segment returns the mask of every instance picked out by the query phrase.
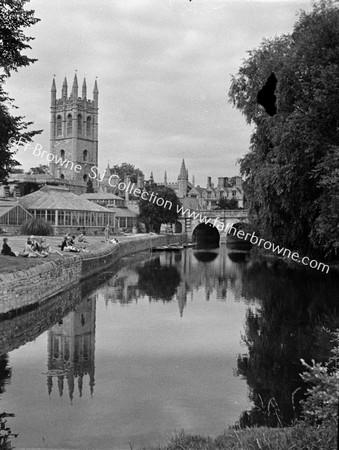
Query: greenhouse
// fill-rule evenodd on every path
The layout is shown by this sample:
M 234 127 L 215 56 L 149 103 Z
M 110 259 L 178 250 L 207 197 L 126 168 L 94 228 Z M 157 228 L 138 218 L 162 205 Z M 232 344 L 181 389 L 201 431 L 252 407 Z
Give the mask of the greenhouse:
M 115 221 L 115 214 L 113 211 L 89 201 L 71 192 L 67 188 L 56 186 L 45 186 L 39 190 L 25 196 L 20 199 L 20 204 L 32 214 L 36 218 L 43 219 L 51 224 L 56 232 L 61 231 L 74 229 L 74 231 L 85 228 L 88 233 L 96 233 L 101 230 L 107 225 L 114 229 Z
M 20 227 L 23 223 L 32 218 L 32 215 L 23 207 L 17 201 L 9 200 L 2 200 L 0 203 L 0 228 L 6 231 L 10 228 L 16 228 Z

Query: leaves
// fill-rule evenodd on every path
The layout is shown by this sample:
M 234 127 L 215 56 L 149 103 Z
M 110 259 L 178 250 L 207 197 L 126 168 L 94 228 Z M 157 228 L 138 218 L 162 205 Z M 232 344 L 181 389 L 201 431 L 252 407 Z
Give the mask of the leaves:
M 170 188 L 162 186 L 158 187 L 148 187 L 146 199 L 140 198 L 139 205 L 140 213 L 138 217 L 139 221 L 144 223 L 148 232 L 152 228 L 155 232 L 159 233 L 161 224 L 174 223 L 178 220 L 179 215 L 178 210 L 179 200 L 174 191 Z M 160 199 L 157 205 L 156 202 Z
M 253 223 L 266 239 L 278 240 L 281 244 L 302 252 L 332 256 L 339 239 L 338 178 L 335 174 L 339 168 L 338 163 L 339 111 L 339 10 L 331 0 L 318 2 L 310 13 L 302 13 L 291 34 L 264 41 L 259 48 L 251 51 L 236 77 L 233 77 L 229 94 L 231 102 L 246 116 L 247 122 L 254 124 L 249 153 L 240 160 L 241 173 L 246 177 L 245 190 Z M 276 90 L 278 114 L 271 118 L 257 102 L 257 94 L 272 71 L 278 79 Z
M 12 116 L 9 111 L 9 106 L 13 106 L 13 99 L 9 98 L 7 94 L 3 89 L 3 84 L 12 71 L 16 71 L 21 67 L 27 66 L 36 61 L 23 53 L 26 50 L 31 48 L 28 42 L 34 39 L 25 35 L 22 29 L 35 24 L 40 19 L 34 18 L 34 11 L 23 9 L 28 0 L 0 0 L 0 67 L 4 70 L 0 77 L 0 182 L 5 181 L 7 176 L 16 166 L 20 165 L 14 158 L 14 153 L 8 143 L 11 138 L 18 142 L 21 136 L 26 141 L 31 141 L 31 138 L 42 131 L 27 131 L 32 122 L 25 122 L 23 116 Z

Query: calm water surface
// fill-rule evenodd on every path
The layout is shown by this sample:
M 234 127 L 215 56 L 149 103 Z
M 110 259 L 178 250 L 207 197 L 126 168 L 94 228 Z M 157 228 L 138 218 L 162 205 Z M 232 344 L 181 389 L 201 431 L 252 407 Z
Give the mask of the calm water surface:
M 7 422 L 17 437 L 11 440 L 16 447 L 103 449 L 166 443 L 169 437 L 182 429 L 190 433 L 217 435 L 230 425 L 273 424 L 277 418 L 287 424 L 293 419 L 292 392 L 300 385 L 300 398 L 304 389 L 298 376 L 300 369 L 299 357 L 325 359 L 330 349 L 328 333 L 321 326 L 332 328 L 339 324 L 335 308 L 339 284 L 336 278 L 303 271 L 292 271 L 284 267 L 244 259 L 242 255 L 229 253 L 223 248 L 207 251 L 190 249 L 181 253 L 139 254 L 125 258 L 109 271 L 55 299 L 39 309 L 0 324 L 2 356 L 0 362 L 0 411 L 14 414 Z M 272 410 L 271 398 L 275 399 L 280 408 Z

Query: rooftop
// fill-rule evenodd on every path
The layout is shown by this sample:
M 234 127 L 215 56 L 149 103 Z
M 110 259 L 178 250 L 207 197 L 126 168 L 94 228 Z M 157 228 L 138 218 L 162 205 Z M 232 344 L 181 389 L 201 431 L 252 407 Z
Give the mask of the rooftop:
M 20 203 L 25 209 L 58 210 L 85 211 L 97 212 L 112 213 L 112 210 L 99 205 L 88 200 L 69 191 L 67 188 L 58 186 L 45 186 L 39 190 L 18 199 Z

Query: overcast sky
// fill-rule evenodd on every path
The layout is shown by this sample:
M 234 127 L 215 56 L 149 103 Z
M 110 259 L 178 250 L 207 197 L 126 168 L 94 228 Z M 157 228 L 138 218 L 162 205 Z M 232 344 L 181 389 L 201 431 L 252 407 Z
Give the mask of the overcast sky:
M 39 59 L 36 63 L 13 74 L 7 83 L 7 90 L 19 108 L 18 112 L 34 122 L 35 127 L 45 131 L 34 140 L 49 152 L 50 91 L 53 75 L 56 79 L 57 97 L 61 97 L 61 85 L 66 74 L 70 91 L 76 69 L 80 93 L 84 75 L 87 81 L 88 97 L 91 98 L 95 77 L 98 77 L 99 97 L 99 168 L 128 161 L 143 170 L 147 179 L 153 170 L 155 181 L 162 180 L 166 169 L 169 181 L 177 180 L 182 158 L 185 158 L 190 181 L 195 174 L 196 184 L 205 185 L 208 175 L 215 181 L 218 176 L 232 176 L 240 172 L 236 160 L 248 151 L 250 130 L 240 112 L 227 103 L 231 74 L 236 74 L 243 60 L 247 55 L 246 51 L 257 47 L 264 38 L 290 32 L 300 9 L 311 10 L 311 1 L 281 1 L 271 0 L 260 2 L 253 0 L 101 0 L 31 0 L 27 7 L 34 9 L 41 21 L 25 33 L 35 36 L 30 56 Z M 34 156 L 19 151 L 17 158 L 26 169 L 46 162 Z

